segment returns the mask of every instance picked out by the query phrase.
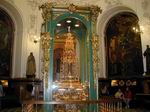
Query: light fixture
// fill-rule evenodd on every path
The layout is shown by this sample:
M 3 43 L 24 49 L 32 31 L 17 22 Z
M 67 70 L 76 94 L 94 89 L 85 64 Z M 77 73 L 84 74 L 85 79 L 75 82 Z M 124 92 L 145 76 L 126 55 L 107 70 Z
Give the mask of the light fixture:
M 57 23 L 57 26 L 61 26 L 61 24 L 59 23 Z
M 133 28 L 132 26 L 132 30 L 136 33 L 143 33 L 144 29 L 144 27 L 142 26 L 138 27 L 134 26 Z
M 41 38 L 36 35 L 34 35 L 33 39 L 34 37 L 34 43 L 37 43 L 40 39 Z
M 52 87 L 52 89 L 54 89 L 58 87 L 58 86 L 53 84 Z
M 132 28 L 134 32 L 136 29 L 135 27 Z
M 71 23 L 71 20 L 68 20 L 65 22 L 70 23 Z
M 132 28 L 134 32 L 138 33 L 139 31 L 140 30 L 136 27 L 134 27 Z
M 144 27 L 145 26 L 140 26 L 140 31 L 144 32 L 143 31 L 145 30 Z
M 37 43 L 39 40 L 40 42 L 40 37 L 39 35 L 38 37 L 36 32 L 29 32 L 29 37 L 32 42 Z
M 38 36 L 37 32 L 29 32 L 29 37 L 31 41 L 35 43 L 39 42 L 41 38 L 39 37 L 41 36 Z
M 80 25 L 79 24 L 75 24 L 75 27 L 79 27 Z

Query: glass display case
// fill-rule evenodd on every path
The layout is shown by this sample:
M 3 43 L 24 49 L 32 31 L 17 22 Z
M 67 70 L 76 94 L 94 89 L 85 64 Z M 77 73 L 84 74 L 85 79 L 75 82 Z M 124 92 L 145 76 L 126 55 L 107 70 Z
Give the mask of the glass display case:
M 42 9 L 42 14 L 44 21 L 42 28 L 43 30 L 41 37 L 41 44 L 43 51 L 43 66 L 44 88 L 44 100 L 47 101 L 65 102 L 76 101 L 84 101 L 95 100 L 98 98 L 97 91 L 97 69 L 98 57 L 97 53 L 98 43 L 98 37 L 95 32 L 96 30 L 96 25 L 97 17 L 101 10 L 98 6 L 77 6 L 73 4 L 63 5 L 48 2 L 39 7 Z M 83 109 L 77 107 L 82 107 L 82 105 L 66 104 L 68 105 L 57 105 L 50 107 L 45 107 L 45 111 L 52 111 L 61 112 L 65 111 L 70 112 L 79 112 Z M 97 110 L 97 107 L 93 105 L 90 107 L 93 112 Z

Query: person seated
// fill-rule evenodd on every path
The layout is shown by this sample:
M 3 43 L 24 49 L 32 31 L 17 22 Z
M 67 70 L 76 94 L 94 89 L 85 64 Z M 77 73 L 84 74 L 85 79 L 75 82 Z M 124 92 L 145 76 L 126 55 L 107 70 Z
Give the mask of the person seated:
M 120 90 L 122 89 L 118 89 L 118 90 L 115 94 L 115 98 L 124 99 L 124 95 L 122 91 Z
M 127 87 L 124 94 L 125 99 L 124 99 L 126 104 L 126 108 L 129 108 L 130 101 L 132 100 L 132 93 L 128 87 Z

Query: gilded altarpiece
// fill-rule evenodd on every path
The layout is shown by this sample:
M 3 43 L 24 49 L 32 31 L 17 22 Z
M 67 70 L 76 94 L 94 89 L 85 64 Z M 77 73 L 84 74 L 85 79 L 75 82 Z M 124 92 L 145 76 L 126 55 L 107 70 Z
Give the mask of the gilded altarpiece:
M 43 69 L 42 74 L 43 72 L 44 86 L 44 101 L 80 101 L 97 100 L 97 71 L 98 57 L 97 53 L 99 44 L 98 37 L 95 32 L 96 32 L 96 26 L 97 18 L 101 10 L 98 6 L 85 7 L 81 6 L 77 6 L 73 4 L 67 5 L 59 5 L 55 3 L 46 3 L 42 5 L 41 4 L 40 9 L 42 9 L 42 14 L 44 21 L 43 26 L 44 31 L 42 33 L 42 37 L 43 61 Z M 45 107 L 46 111 L 77 112 L 86 111 L 90 110 L 82 110 L 80 106 L 75 106 L 72 104 L 70 105 L 63 105 L 47 106 Z M 94 112 L 98 108 L 95 106 L 91 106 L 90 111 Z

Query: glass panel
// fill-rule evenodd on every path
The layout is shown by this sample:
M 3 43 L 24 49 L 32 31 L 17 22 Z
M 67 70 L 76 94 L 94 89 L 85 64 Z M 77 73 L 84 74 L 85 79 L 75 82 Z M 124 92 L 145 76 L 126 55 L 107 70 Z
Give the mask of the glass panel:
M 76 38 L 75 39 L 76 35 L 75 37 L 72 33 L 67 33 L 60 35 L 55 37 L 54 44 L 54 78 L 55 82 L 57 79 L 57 81 L 64 80 L 69 80 L 70 77 L 71 79 L 71 75 L 73 76 L 74 80 L 79 80 L 80 78 L 79 73 L 80 75 L 79 65 L 80 67 L 79 62 L 79 53 L 78 53 L 79 44 Z
M 80 46 L 79 39 L 82 37 L 78 37 L 78 33 L 82 32 L 80 30 L 80 29 L 81 28 L 82 31 L 83 24 L 77 19 L 73 18 L 67 18 L 58 23 L 55 31 L 54 48 L 54 79 L 52 87 L 53 88 L 52 93 L 52 100 L 55 101 L 76 101 L 78 100 L 83 101 L 87 100 L 89 95 L 88 96 L 89 91 L 88 82 L 82 83 L 81 82 L 80 61 Z M 57 110 L 61 108 L 62 110 L 75 109 L 77 112 L 78 110 L 79 105 L 73 105 L 67 104 L 69 105 L 58 105 L 54 106 L 54 110 Z M 80 26 L 80 28 L 79 29 L 78 27 Z

